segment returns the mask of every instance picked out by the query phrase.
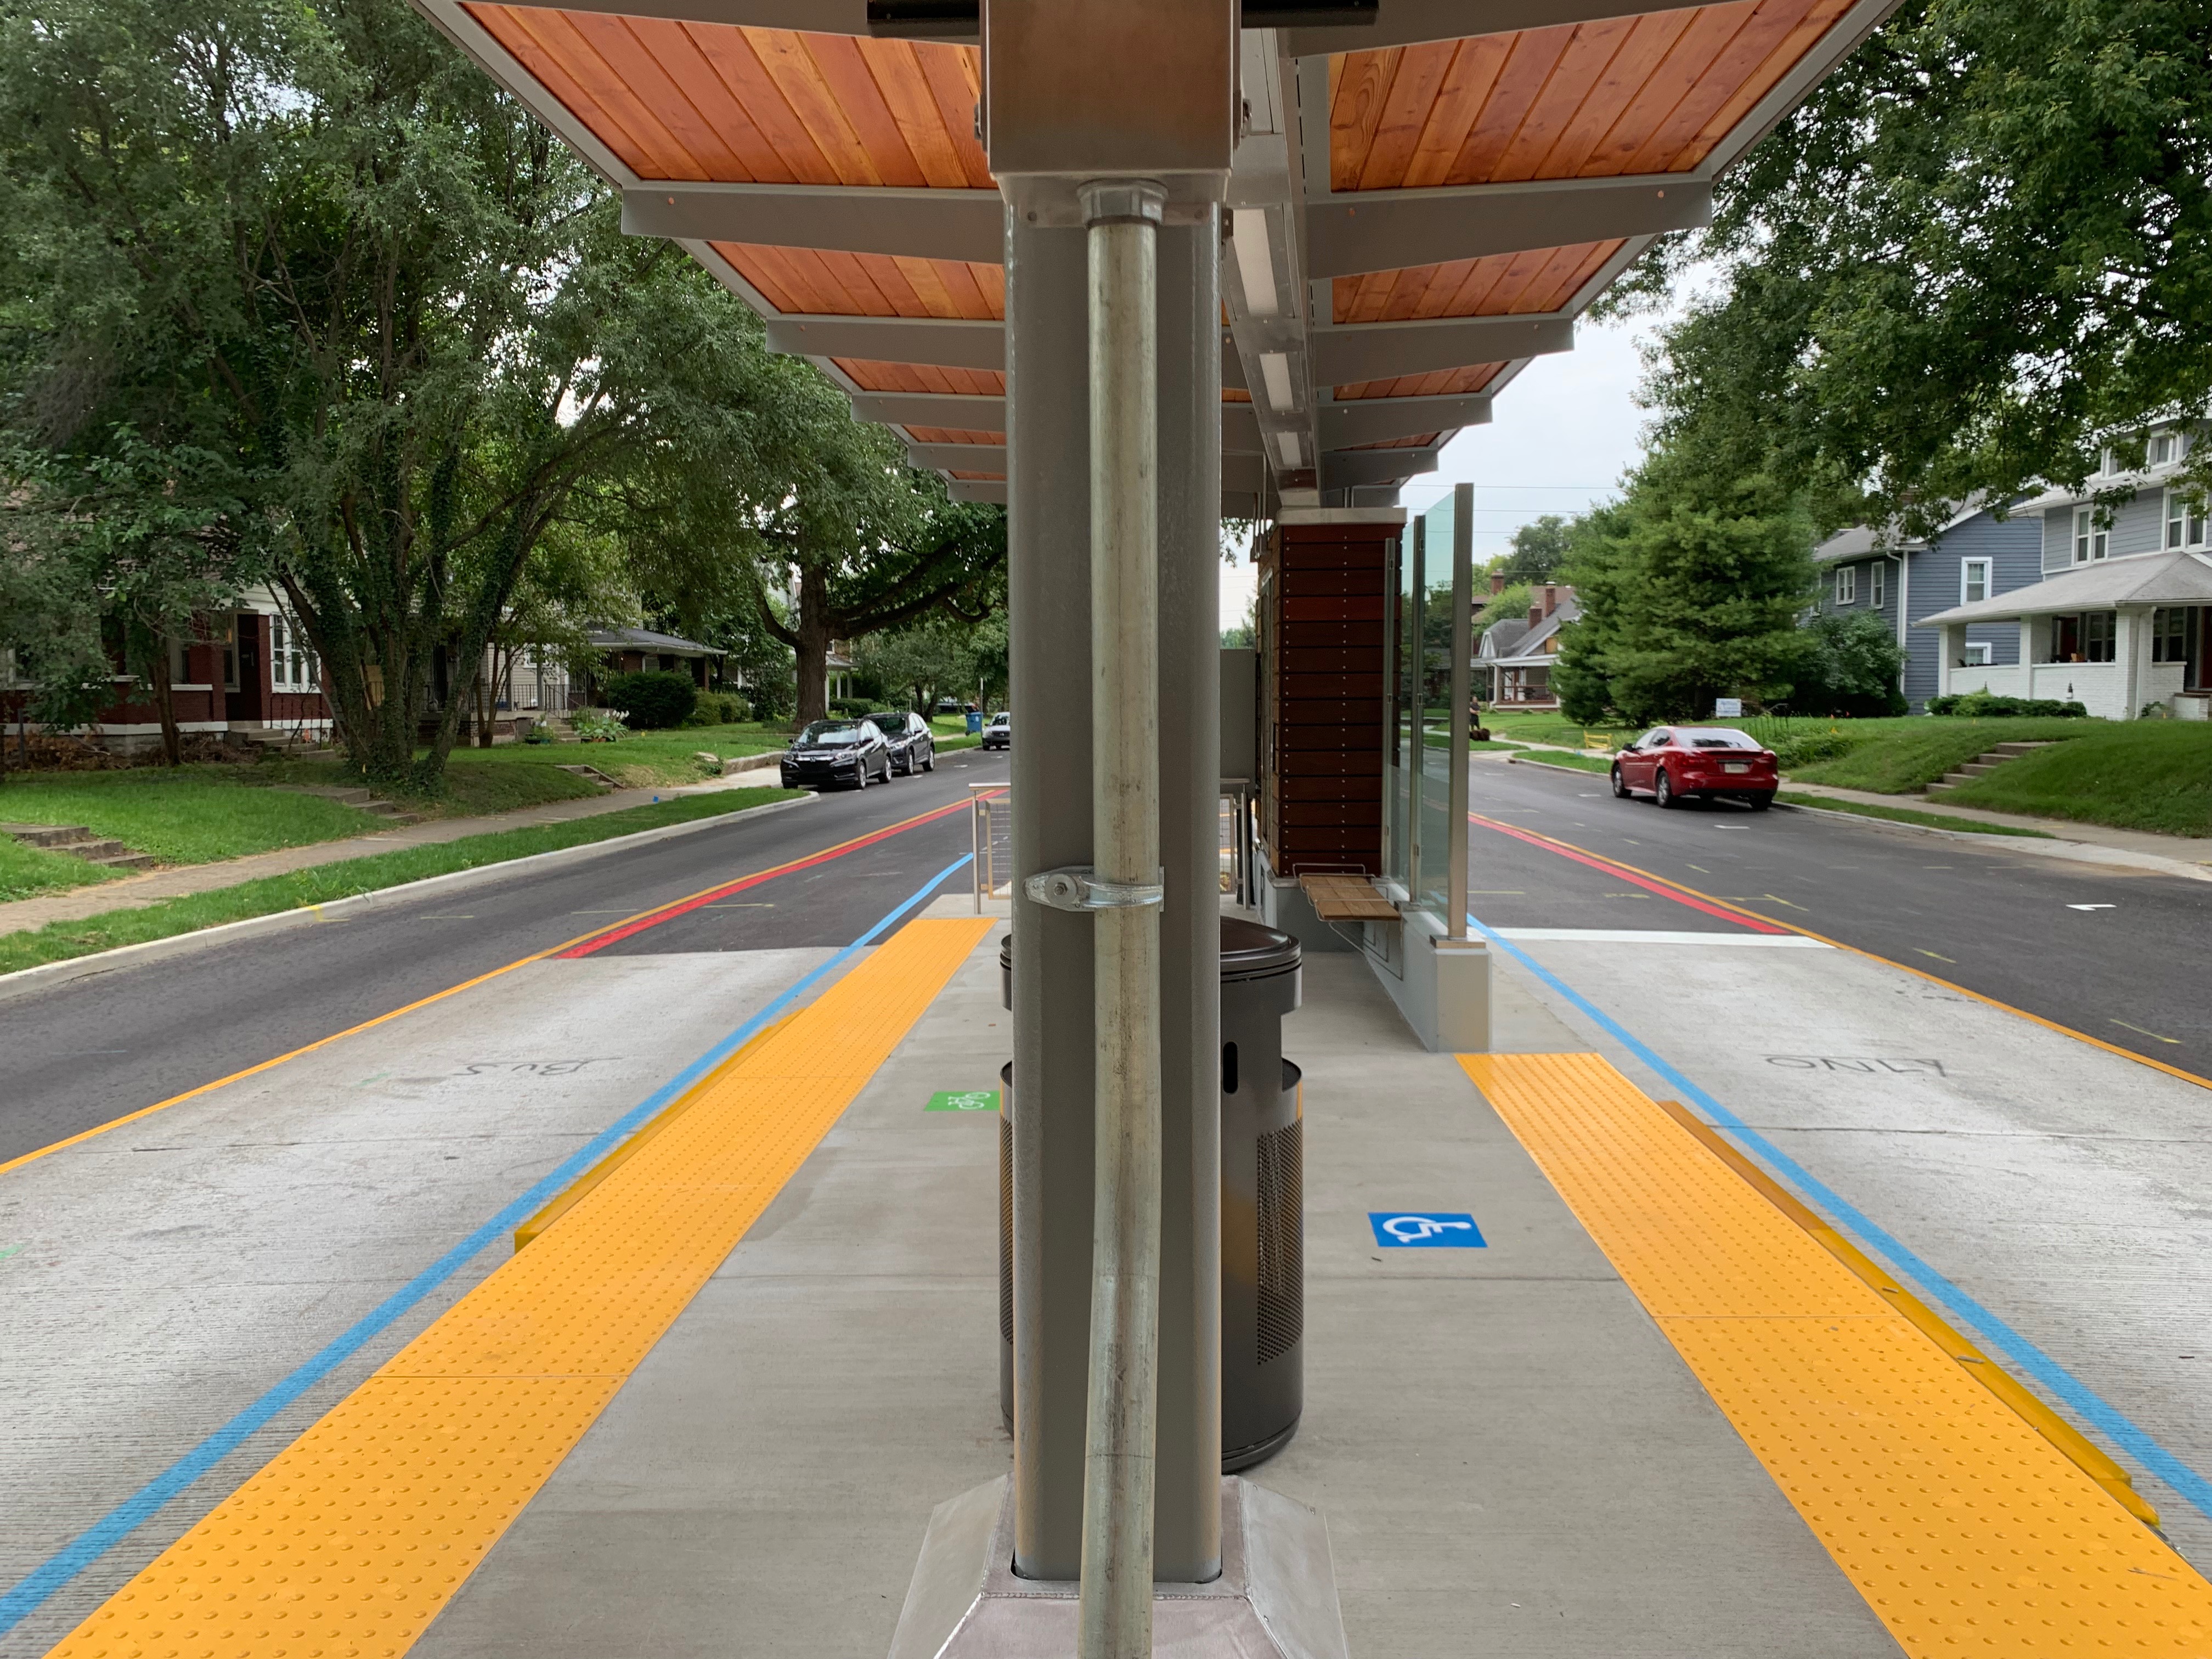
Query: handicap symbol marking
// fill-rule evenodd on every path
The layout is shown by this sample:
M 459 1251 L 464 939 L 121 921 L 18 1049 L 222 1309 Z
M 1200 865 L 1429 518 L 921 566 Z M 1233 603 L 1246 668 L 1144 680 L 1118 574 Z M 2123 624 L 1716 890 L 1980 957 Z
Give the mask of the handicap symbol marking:
M 1486 1243 L 1471 1215 L 1465 1212 L 1370 1212 L 1370 1220 L 1377 1245 L 1385 1248 L 1486 1248 Z
M 925 1111 L 967 1112 L 995 1111 L 999 1109 L 1000 1096 L 997 1091 L 940 1091 L 932 1094 Z

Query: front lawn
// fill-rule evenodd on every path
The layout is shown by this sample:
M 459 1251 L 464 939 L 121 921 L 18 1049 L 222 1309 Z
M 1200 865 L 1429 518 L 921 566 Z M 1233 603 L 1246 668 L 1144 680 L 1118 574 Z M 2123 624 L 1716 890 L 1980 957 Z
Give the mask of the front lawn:
M 2112 723 L 2081 719 L 1972 719 L 1923 716 L 1873 720 L 1790 722 L 1785 736 L 1758 731 L 1758 726 L 1782 722 L 1745 722 L 1780 756 L 1790 780 L 1893 794 L 1917 793 L 1952 770 L 2004 741 L 2077 741 L 2117 729 Z
M 1522 752 L 1514 760 L 1513 764 L 1547 765 L 1601 775 L 1609 775 L 1612 763 L 1610 756 L 1553 750 L 1550 751 Z
M 0 821 L 83 827 L 169 864 L 193 864 L 338 839 L 374 830 L 378 822 L 372 815 L 320 797 L 241 785 L 240 775 L 252 779 L 260 768 L 197 765 L 176 769 L 149 768 L 11 778 L 0 795 Z
M 2054 722 L 2092 728 L 2078 739 L 2009 761 L 1975 781 L 1944 793 L 1943 801 L 2191 837 L 2212 836 L 2212 724 L 2147 720 L 2121 723 L 2094 721 Z
M 488 749 L 455 748 L 448 757 L 448 788 L 458 790 L 467 787 L 466 768 L 538 767 L 555 769 L 567 764 L 588 764 L 625 787 L 647 787 L 696 782 L 721 775 L 719 764 L 710 770 L 695 757 L 700 752 L 714 753 L 718 761 L 781 750 L 787 745 L 790 733 L 786 727 L 755 723 L 631 732 L 611 743 L 514 743 Z
M 1778 793 L 1778 801 L 1786 805 L 1818 811 L 1832 811 L 1958 832 L 2047 839 L 2054 838 L 2045 832 L 1972 818 L 1954 817 L 1785 790 Z
M 131 945 L 190 933 L 232 921 L 309 907 L 416 880 L 671 824 L 738 813 L 790 798 L 802 792 L 763 787 L 691 796 L 546 825 L 492 833 L 351 859 L 119 911 L 0 936 L 0 974 Z
M 70 855 L 37 849 L 4 836 L 0 836 L 0 902 L 9 902 L 69 890 L 113 878 L 118 873 Z M 12 793 L 0 796 L 0 822 L 21 822 L 25 820 L 9 818 L 4 809 L 13 802 Z

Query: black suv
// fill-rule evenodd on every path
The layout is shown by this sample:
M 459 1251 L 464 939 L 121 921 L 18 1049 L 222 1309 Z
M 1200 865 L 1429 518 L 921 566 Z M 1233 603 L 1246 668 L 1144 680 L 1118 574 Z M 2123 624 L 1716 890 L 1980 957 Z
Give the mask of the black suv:
M 866 720 L 837 718 L 812 721 L 794 739 L 781 760 L 781 782 L 785 787 L 824 787 L 836 782 L 864 788 L 873 776 L 888 782 L 893 764 L 881 731 Z
M 909 775 L 918 771 L 934 771 L 934 738 L 927 724 L 918 714 L 896 710 L 871 713 L 863 718 L 881 733 L 890 750 L 890 762 L 895 771 Z

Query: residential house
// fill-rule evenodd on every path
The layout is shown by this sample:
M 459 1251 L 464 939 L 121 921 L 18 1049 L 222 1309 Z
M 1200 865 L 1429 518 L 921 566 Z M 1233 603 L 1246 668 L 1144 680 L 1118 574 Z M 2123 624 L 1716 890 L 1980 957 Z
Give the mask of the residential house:
M 331 710 L 322 692 L 316 654 L 274 592 L 264 586 L 248 591 L 240 609 L 200 618 L 192 637 L 172 641 L 169 667 L 174 711 L 183 733 L 236 742 L 280 742 L 321 737 L 332 726 Z M 79 735 L 126 754 L 159 746 L 161 738 L 160 717 L 150 684 L 119 670 L 112 677 L 113 699 Z M 9 702 L 5 730 L 12 736 L 21 718 L 21 697 Z
M 1912 713 L 1924 712 L 1925 702 L 1941 692 L 1940 649 L 1935 635 L 1915 632 L 1913 625 L 1948 608 L 1979 602 L 2026 587 L 2039 580 L 2045 531 L 2039 518 L 2022 507 L 2003 520 L 1984 506 L 1968 506 L 1925 540 L 1883 544 L 1871 529 L 1861 526 L 1841 532 L 1814 550 L 1821 580 L 1815 611 L 1821 615 L 1878 615 L 1907 652 L 1900 688 Z M 1970 624 L 1960 644 L 1964 654 L 1980 663 L 2005 665 L 2016 660 L 2018 631 L 1991 622 Z
M 1533 590 L 1527 617 L 1506 617 L 1492 623 L 1482 634 L 1474 665 L 1476 694 L 1499 708 L 1558 708 L 1559 699 L 1551 684 L 1551 672 L 1559 651 L 1561 629 L 1580 615 L 1573 587 L 1547 583 Z
M 2039 580 L 2014 591 L 1974 598 L 1915 620 L 1935 640 L 1944 692 L 1985 690 L 2000 695 L 2083 702 L 2093 715 L 2123 720 L 2151 714 L 2201 720 L 2212 714 L 2212 548 L 2205 511 L 2175 479 L 2191 443 L 2211 439 L 2170 428 L 2152 430 L 2142 468 L 2130 470 L 2108 451 L 2099 473 L 2082 491 L 2052 489 L 2014 510 L 2040 522 Z M 2011 647 L 2002 657 L 1977 650 L 1976 639 L 1994 629 L 2011 635 Z M 2117 508 L 2100 509 L 2092 495 L 2113 489 L 2124 494 Z

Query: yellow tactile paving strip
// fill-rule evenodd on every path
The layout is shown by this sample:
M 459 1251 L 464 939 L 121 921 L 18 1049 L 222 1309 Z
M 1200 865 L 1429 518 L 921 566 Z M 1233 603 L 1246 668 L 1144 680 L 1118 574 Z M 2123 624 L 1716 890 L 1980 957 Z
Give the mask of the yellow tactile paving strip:
M 1462 1062 L 1806 1522 L 1909 1656 L 1984 1654 L 2016 1659 L 2084 1654 L 2201 1659 L 2212 1653 L 2212 1585 L 2016 1414 L 1598 1054 L 1462 1056 Z
M 696 1085 L 689 1108 L 148 1566 L 52 1650 L 66 1659 L 386 1659 L 409 1650 L 922 1013 L 993 924 L 987 919 L 911 921 L 799 1014 Z

